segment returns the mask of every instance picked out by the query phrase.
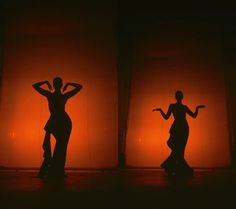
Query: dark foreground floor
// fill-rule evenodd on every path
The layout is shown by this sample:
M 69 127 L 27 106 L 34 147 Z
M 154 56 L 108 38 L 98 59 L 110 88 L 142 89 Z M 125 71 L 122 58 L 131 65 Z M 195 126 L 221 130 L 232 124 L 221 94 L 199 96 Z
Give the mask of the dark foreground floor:
M 12 208 L 33 209 L 43 208 L 41 209 L 78 208 L 107 208 L 111 209 L 116 208 L 188 208 L 232 208 L 236 207 L 236 172 L 231 170 L 219 170 L 195 171 L 194 177 L 190 179 L 170 178 L 166 176 L 162 171 L 154 170 L 123 170 L 123 171 L 91 172 L 70 172 L 65 180 L 60 182 L 46 181 L 36 178 L 36 172 L 20 172 L 0 171 L 0 209 Z

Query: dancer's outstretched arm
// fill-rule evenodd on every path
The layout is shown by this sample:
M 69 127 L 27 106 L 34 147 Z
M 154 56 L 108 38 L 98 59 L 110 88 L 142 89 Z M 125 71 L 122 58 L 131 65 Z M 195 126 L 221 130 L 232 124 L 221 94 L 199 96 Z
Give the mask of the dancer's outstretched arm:
M 48 87 L 50 91 L 52 88 L 50 83 L 48 82 L 50 81 L 41 81 L 39 82 L 38 82 L 34 84 L 33 83 L 33 87 L 36 91 L 45 96 L 48 96 L 50 93 L 51 92 L 41 87 L 42 85 L 46 84 Z
M 63 89 L 63 92 L 67 90 L 66 89 L 69 87 L 67 86 L 71 86 L 75 88 L 69 91 L 64 94 L 67 99 L 68 99 L 73 96 L 77 93 L 82 89 L 82 85 L 81 85 L 77 83 L 68 82 L 68 84 L 67 82 Z
M 152 110 L 155 111 L 160 111 L 160 112 L 162 116 L 165 120 L 169 119 L 169 118 L 171 114 L 171 108 L 170 105 L 166 114 L 165 114 L 161 108 L 156 108 Z
M 196 118 L 198 114 L 199 109 L 201 108 L 205 108 L 205 105 L 198 105 L 195 110 L 195 112 L 192 112 L 187 106 L 187 110 L 186 111 L 188 114 L 189 115 L 194 118 Z

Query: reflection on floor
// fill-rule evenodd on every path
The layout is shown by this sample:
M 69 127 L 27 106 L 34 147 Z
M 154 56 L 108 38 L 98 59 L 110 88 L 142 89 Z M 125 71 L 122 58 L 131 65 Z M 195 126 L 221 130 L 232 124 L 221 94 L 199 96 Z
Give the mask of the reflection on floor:
M 52 181 L 46 181 L 36 178 L 36 172 L 32 171 L 28 172 L 22 171 L 0 171 L 0 209 L 10 208 L 35 209 L 41 208 L 45 209 L 49 208 L 53 209 L 62 208 L 107 208 L 111 209 L 116 208 L 202 208 L 232 208 L 232 204 L 236 205 L 235 197 L 236 193 L 236 171 L 232 170 L 197 170 L 191 179 L 171 178 L 167 176 L 160 170 L 113 170 L 115 171 L 71 172 L 67 173 L 68 177 L 63 181 L 58 182 Z

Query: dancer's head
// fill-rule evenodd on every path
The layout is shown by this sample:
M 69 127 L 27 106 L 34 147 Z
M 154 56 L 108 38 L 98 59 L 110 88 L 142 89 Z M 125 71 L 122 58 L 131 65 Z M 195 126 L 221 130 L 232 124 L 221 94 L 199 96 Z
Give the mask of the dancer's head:
M 179 90 L 177 92 L 176 90 L 175 97 L 177 101 L 177 102 L 181 102 L 183 98 L 183 92 Z
M 53 86 L 56 91 L 60 91 L 63 85 L 63 82 L 61 78 L 59 77 L 55 77 L 53 80 Z

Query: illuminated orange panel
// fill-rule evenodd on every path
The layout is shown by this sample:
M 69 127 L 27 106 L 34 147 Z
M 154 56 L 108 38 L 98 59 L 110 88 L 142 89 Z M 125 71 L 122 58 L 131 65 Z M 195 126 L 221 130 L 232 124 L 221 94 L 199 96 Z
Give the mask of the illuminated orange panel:
M 9 19 L 7 27 L 7 37 L 5 46 L 4 65 L 1 96 L 2 100 L 1 105 L 0 154 L 0 165 L 22 167 L 39 167 L 43 157 L 42 146 L 44 134 L 43 128 L 49 116 L 47 101 L 32 88 L 33 83 L 43 80 L 51 81 L 56 76 L 61 76 L 65 82 L 77 82 L 83 85 L 83 89 L 68 101 L 66 109 L 72 120 L 72 131 L 68 147 L 67 167 L 96 168 L 117 166 L 117 89 L 115 43 L 111 19 L 108 14 L 104 12 L 91 15 L 83 13 L 76 19 L 57 16 L 48 16 L 45 20 L 40 13 L 28 15 L 20 13 Z M 99 27 L 94 27 L 95 23 Z
M 189 106 L 190 110 L 195 110 L 196 105 L 201 104 L 205 104 L 207 108 L 200 110 L 198 117 L 194 119 L 187 117 L 190 128 L 190 134 L 185 154 L 187 160 L 192 167 L 222 167 L 230 165 L 230 152 L 226 100 L 222 59 L 220 48 L 220 42 L 219 31 L 217 27 L 201 24 L 160 24 L 157 26 L 148 26 L 140 30 L 136 38 L 135 47 L 134 65 L 129 113 L 127 140 L 127 162 L 129 166 L 150 167 L 159 167 L 164 160 L 169 155 L 170 151 L 166 143 L 169 136 L 169 129 L 173 120 L 173 116 L 167 121 L 162 118 L 159 112 L 152 112 L 153 107 L 161 107 L 166 112 L 170 103 L 175 103 L 174 94 L 176 90 L 181 90 L 185 93 L 183 103 Z

